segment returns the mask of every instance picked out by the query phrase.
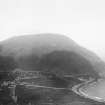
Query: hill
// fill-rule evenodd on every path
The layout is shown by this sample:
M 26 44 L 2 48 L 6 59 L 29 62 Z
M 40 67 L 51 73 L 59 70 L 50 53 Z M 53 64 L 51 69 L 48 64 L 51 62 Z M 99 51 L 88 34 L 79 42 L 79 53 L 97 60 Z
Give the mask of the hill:
M 52 34 L 48 33 L 50 34 L 42 34 L 34 35 L 20 36 L 14 37 L 1 42 L 0 45 L 0 56 L 5 58 L 5 59 L 9 58 L 13 60 L 5 60 L 5 62 L 0 59 L 2 63 L 1 62 L 1 66 L 0 70 L 1 70 L 5 69 L 3 67 L 6 69 L 14 70 L 16 68 L 21 68 L 27 70 L 43 70 L 53 72 L 58 75 L 67 74 L 73 75 L 82 74 L 101 75 L 105 76 L 105 64 L 97 55 L 90 51 L 82 47 L 77 44 L 71 39 L 63 35 Z M 8 65 L 9 64 L 9 68 L 8 66 L 3 66 L 6 61 Z M 12 65 L 12 67 L 10 63 L 11 61 Z

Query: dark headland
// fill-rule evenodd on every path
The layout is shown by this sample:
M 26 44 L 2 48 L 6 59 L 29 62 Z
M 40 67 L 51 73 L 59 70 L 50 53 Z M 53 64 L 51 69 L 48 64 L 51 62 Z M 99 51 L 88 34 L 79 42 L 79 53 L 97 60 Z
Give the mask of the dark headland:
M 52 34 L 48 33 L 49 34 L 44 34 L 30 35 L 13 37 L 4 41 L 0 41 L 0 88 L 1 86 L 0 93 L 0 105 L 104 105 L 105 103 L 103 102 L 99 102 L 87 97 L 77 94 L 73 91 L 72 92 L 72 87 L 81 84 L 85 83 L 84 84 L 91 79 L 96 81 L 101 78 L 104 78 L 105 74 L 105 63 L 94 53 L 79 45 L 71 39 L 63 35 Z

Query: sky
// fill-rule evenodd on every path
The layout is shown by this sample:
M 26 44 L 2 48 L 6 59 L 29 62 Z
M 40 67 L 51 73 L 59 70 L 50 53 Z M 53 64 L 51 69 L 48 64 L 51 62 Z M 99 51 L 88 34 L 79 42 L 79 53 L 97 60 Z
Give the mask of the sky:
M 20 35 L 27 35 L 41 33 L 57 33 L 66 35 L 72 39 L 80 45 L 92 51 L 97 54 L 98 54 L 98 56 L 105 60 L 105 33 L 105 0 L 0 0 L 0 40 L 3 40 L 9 37 Z

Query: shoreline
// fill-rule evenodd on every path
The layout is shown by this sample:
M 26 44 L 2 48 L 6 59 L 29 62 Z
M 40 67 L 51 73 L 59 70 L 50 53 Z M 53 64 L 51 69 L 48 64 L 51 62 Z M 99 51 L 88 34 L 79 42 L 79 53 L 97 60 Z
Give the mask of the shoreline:
M 87 98 L 98 102 L 102 102 L 105 103 L 105 100 L 99 97 L 96 97 L 90 96 L 81 90 L 87 85 L 88 85 L 92 84 L 96 82 L 97 84 L 97 81 L 95 79 L 91 79 L 93 80 L 86 81 L 82 83 L 76 85 L 72 87 L 72 91 L 77 94 L 85 98 Z M 100 80 L 99 78 L 98 82 L 99 80 Z

